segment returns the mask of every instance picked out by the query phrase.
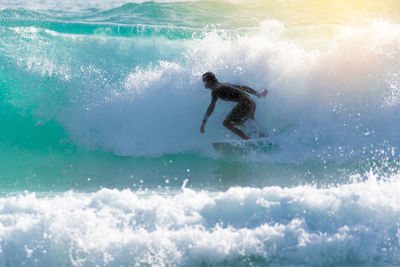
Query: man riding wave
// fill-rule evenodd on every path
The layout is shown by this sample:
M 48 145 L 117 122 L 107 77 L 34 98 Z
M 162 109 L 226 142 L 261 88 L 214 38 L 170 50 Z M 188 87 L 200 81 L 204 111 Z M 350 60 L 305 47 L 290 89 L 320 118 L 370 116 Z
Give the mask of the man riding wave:
M 214 110 L 216 102 L 219 99 L 232 102 L 237 102 L 237 104 L 227 116 L 223 122 L 223 125 L 228 129 L 245 140 L 250 139 L 250 137 L 243 132 L 238 126 L 240 126 L 249 119 L 254 120 L 254 114 L 256 109 L 256 105 L 254 101 L 247 93 L 255 95 L 259 97 L 264 97 L 268 94 L 268 90 L 266 88 L 263 92 L 259 93 L 253 89 L 246 86 L 233 85 L 228 83 L 222 83 L 218 81 L 215 75 L 211 72 L 207 72 L 202 75 L 202 77 L 205 87 L 212 90 L 211 95 L 212 99 L 204 117 L 201 127 L 200 132 L 203 133 L 207 120 Z M 262 132 L 259 137 L 263 137 L 265 136 Z

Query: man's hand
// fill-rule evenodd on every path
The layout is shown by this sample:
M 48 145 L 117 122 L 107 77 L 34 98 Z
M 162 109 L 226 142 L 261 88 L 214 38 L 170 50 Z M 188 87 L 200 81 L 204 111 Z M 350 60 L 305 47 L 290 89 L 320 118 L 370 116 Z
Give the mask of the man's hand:
M 266 87 L 263 92 L 259 93 L 258 97 L 259 95 L 259 97 L 263 97 L 267 96 L 268 92 L 268 90 Z
M 204 120 L 201 126 L 200 132 L 203 133 L 205 132 L 205 128 L 204 130 L 205 127 L 205 123 Z

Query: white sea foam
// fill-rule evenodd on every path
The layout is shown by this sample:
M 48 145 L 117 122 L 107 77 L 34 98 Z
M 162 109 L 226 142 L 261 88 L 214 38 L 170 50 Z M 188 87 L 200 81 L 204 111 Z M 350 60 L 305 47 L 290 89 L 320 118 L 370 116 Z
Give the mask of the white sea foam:
M 105 189 L 89 194 L 69 192 L 51 197 L 39 197 L 30 193 L 0 198 L 0 264 L 17 266 L 22 264 L 56 266 L 66 265 L 85 266 L 155 265 L 159 266 L 213 264 L 245 264 L 247 259 L 256 259 L 261 265 L 269 263 L 316 265 L 377 264 L 388 262 L 399 265 L 399 230 L 400 210 L 399 177 L 394 176 L 389 179 L 379 181 L 372 173 L 365 182 L 357 180 L 351 184 L 320 188 L 309 186 L 297 186 L 292 188 L 270 187 L 257 189 L 236 187 L 224 192 L 195 191 L 187 189 L 172 195 L 135 193 L 129 190 L 122 191 Z

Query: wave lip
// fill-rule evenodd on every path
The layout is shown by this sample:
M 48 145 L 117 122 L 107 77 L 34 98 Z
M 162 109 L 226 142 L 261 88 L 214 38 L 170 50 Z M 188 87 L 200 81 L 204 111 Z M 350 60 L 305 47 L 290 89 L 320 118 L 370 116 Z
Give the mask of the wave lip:
M 104 189 L 91 194 L 69 192 L 51 197 L 41 197 L 29 194 L 0 198 L 0 263 L 54 265 L 100 265 L 115 266 L 135 264 L 165 265 L 233 264 L 244 265 L 249 262 L 256 264 L 307 265 L 389 264 L 394 265 L 399 264 L 399 226 L 400 212 L 397 175 L 384 182 L 371 174 L 367 181 L 318 189 L 312 186 L 299 186 L 291 188 L 267 187 L 261 189 L 236 187 L 224 192 L 195 191 L 184 188 L 182 192 L 172 195 L 166 195 Z

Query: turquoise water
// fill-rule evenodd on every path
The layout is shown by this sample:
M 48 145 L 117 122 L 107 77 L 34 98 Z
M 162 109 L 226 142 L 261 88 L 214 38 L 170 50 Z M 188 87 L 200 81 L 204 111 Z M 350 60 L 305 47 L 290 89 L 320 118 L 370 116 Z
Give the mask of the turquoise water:
M 400 264 L 399 236 L 400 210 L 399 185 L 400 21 L 398 1 L 189 1 L 131 2 L 122 0 L 94 1 L 0 1 L 0 266 L 360 266 L 396 266 Z M 271 93 L 264 99 L 257 98 L 256 120 L 259 127 L 269 133 L 269 140 L 276 149 L 225 156 L 212 149 L 212 141 L 237 140 L 221 124 L 233 104 L 219 101 L 206 126 L 206 134 L 200 134 L 200 125 L 211 98 L 201 81 L 201 74 L 212 70 L 221 81 L 247 85 L 259 90 L 268 87 Z

